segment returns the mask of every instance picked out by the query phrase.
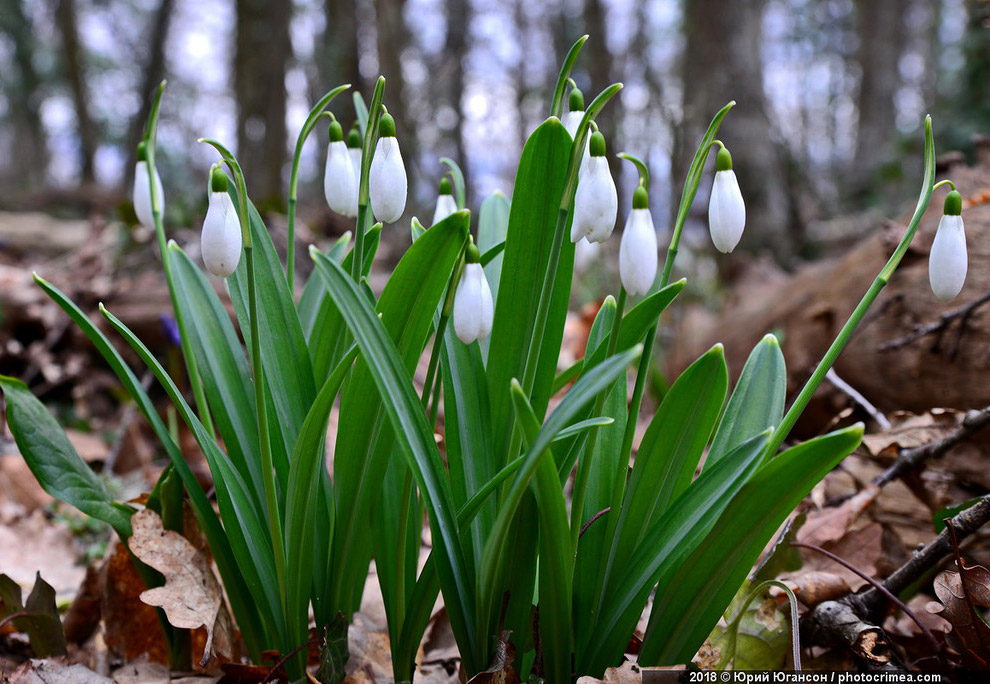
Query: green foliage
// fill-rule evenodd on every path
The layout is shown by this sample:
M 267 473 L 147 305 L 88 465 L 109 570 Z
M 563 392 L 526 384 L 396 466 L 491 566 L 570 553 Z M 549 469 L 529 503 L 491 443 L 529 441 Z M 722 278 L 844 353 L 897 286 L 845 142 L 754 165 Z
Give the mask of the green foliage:
M 416 652 L 438 594 L 442 594 L 467 675 L 485 670 L 495 656 L 494 634 L 511 631 L 517 671 L 552 682 L 569 682 L 573 673 L 599 676 L 619 660 L 652 591 L 658 592 L 640 656 L 643 663 L 687 663 L 737 596 L 759 554 L 807 491 L 859 443 L 863 428 L 855 425 L 777 453 L 811 385 L 785 415 L 786 372 L 780 345 L 768 335 L 753 350 L 732 390 L 721 344 L 706 352 L 673 381 L 648 425 L 630 472 L 630 452 L 659 318 L 686 284 L 669 281 L 680 233 L 727 106 L 716 114 L 690 167 L 660 284 L 626 312 L 626 292 L 605 299 L 592 327 L 585 357 L 558 374 L 557 364 L 571 290 L 574 247 L 568 239 L 579 168 L 590 122 L 621 86 L 610 86 L 591 102 L 573 140 L 555 115 L 539 125 L 523 146 L 511 202 L 497 193 L 482 202 L 476 240 L 495 303 L 491 339 L 464 345 L 447 325 L 472 234 L 472 214 L 464 208 L 427 230 L 413 222 L 413 239 L 377 297 L 366 283 L 382 227 L 369 225 L 368 171 L 378 132 L 385 79 L 378 79 L 369 111 L 356 94 L 357 116 L 366 133 L 354 241 L 342 237 L 325 252 L 310 248 L 315 267 L 299 297 L 261 217 L 246 196 L 242 170 L 226 148 L 211 140 L 232 172 L 231 195 L 243 228 L 244 258 L 227 283 L 238 326 L 198 266 L 156 226 L 195 398 L 194 408 L 149 349 L 118 318 L 103 310 L 108 322 L 155 376 L 206 457 L 216 486 L 218 516 L 131 370 L 104 334 L 64 295 L 44 280 L 37 281 L 93 341 L 151 424 L 172 463 L 172 490 L 156 493 L 163 503 L 180 481 L 213 552 L 240 628 L 255 661 L 266 648 L 286 653 L 306 642 L 310 606 L 326 639 L 320 671 L 326 682 L 341 679 L 347 620 L 359 608 L 369 562 L 375 558 L 386 608 L 396 681 L 412 681 Z M 130 509 L 117 503 L 75 453 L 51 414 L 14 378 L 0 378 L 12 432 L 37 478 L 52 494 L 128 535 Z M 781 653 L 781 629 L 755 633 L 753 608 L 736 603 L 721 644 L 751 665 L 772 665 Z M 829 367 L 899 260 L 897 256 L 855 312 L 822 365 Z M 333 406 L 340 405 L 332 478 L 326 467 L 326 426 Z M 554 96 L 553 113 L 559 116 L 570 72 L 584 39 L 570 51 Z M 433 551 L 417 576 L 422 514 L 426 511 Z M 923 212 L 931 193 L 931 125 L 926 128 L 926 177 L 917 212 Z M 445 160 L 463 205 L 464 177 L 453 161 Z M 418 393 L 414 373 L 429 349 L 426 385 Z M 296 654 L 286 665 L 292 679 L 303 678 L 304 657 Z M 575 466 L 574 509 L 568 516 L 565 487 Z M 632 402 L 627 402 L 627 371 L 638 368 Z M 310 129 L 331 97 L 328 93 L 306 121 Z M 442 451 L 435 432 L 441 407 L 444 421 Z

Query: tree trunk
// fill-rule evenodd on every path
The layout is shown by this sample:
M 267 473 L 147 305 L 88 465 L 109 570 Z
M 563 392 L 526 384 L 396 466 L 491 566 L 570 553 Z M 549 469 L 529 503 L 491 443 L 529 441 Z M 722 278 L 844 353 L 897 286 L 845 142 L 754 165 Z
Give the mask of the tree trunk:
M 359 27 L 355 0 L 326 0 L 325 5 L 326 25 L 324 31 L 323 44 L 317 53 L 322 52 L 322 57 L 319 62 L 319 71 L 323 81 L 318 90 L 320 95 L 341 84 L 347 83 L 351 84 L 353 92 L 361 92 L 367 102 L 370 98 L 370 93 L 364 91 L 365 84 L 360 72 L 359 65 L 358 37 Z M 350 97 L 339 97 L 330 108 L 340 121 L 346 132 L 355 116 Z
M 470 11 L 469 0 L 447 0 L 447 34 L 443 54 L 443 63 L 436 79 L 444 91 L 442 96 L 447 105 L 456 113 L 456 119 L 451 135 L 454 146 L 455 161 L 460 165 L 465 176 L 469 206 L 473 198 L 469 164 L 464 137 L 464 112 L 461 99 L 465 91 L 464 62 L 467 52 L 467 37 Z
M 387 80 L 384 102 L 387 106 L 391 105 L 393 109 L 399 143 L 405 159 L 410 162 L 415 159 L 415 141 L 409 126 L 409 118 L 404 111 L 406 100 L 401 56 L 407 44 L 408 32 L 403 19 L 403 10 L 406 0 L 375 0 L 374 4 L 376 13 L 378 61 L 380 72 Z
M 33 62 L 35 50 L 33 27 L 24 13 L 21 0 L 9 0 L 8 11 L 0 13 L 0 29 L 9 36 L 14 48 L 14 72 L 11 76 L 6 91 L 10 108 L 10 117 L 13 131 L 11 157 L 17 161 L 7 185 L 14 186 L 18 190 L 39 185 L 43 182 L 48 160 L 45 131 L 40 118 L 38 91 L 41 81 Z
M 165 48 L 174 4 L 174 0 L 162 0 L 152 20 L 148 52 L 141 91 L 142 98 L 141 107 L 136 117 L 131 122 L 126 140 L 128 159 L 123 181 L 126 186 L 131 177 L 127 170 L 133 168 L 136 158 L 136 147 L 143 135 L 145 126 L 151 110 L 153 94 L 165 75 Z
M 234 61 L 234 85 L 238 108 L 237 124 L 238 130 L 237 156 L 244 171 L 249 193 L 256 202 L 281 207 L 283 203 L 283 170 L 287 157 L 286 106 L 285 76 L 292 52 L 289 30 L 292 3 L 260 0 L 238 0 L 236 47 Z
M 856 0 L 856 29 L 859 39 L 857 59 L 861 75 L 857 104 L 859 116 L 853 174 L 850 179 L 860 195 L 869 192 L 878 167 L 890 157 L 895 136 L 894 122 L 896 117 L 894 97 L 901 82 L 898 69 L 898 64 L 903 51 L 906 30 L 904 16 L 909 4 L 906 0 Z
M 676 132 L 674 176 L 678 184 L 684 178 L 698 143 L 713 115 L 730 100 L 738 102 L 722 125 L 719 136 L 732 153 L 734 166 L 747 206 L 747 229 L 741 247 L 748 250 L 767 249 L 781 262 L 788 262 L 795 251 L 799 227 L 793 223 L 785 151 L 775 142 L 763 88 L 763 65 L 761 59 L 763 0 L 748 2 L 723 2 L 719 0 L 693 0 L 684 4 L 684 28 L 687 40 L 683 57 L 683 122 Z
M 94 162 L 97 146 L 97 132 L 89 111 L 88 100 L 88 90 L 84 70 L 83 57 L 77 31 L 77 20 L 74 0 L 58 0 L 55 13 L 55 20 L 62 39 L 65 73 L 71 92 L 77 120 L 77 130 L 80 141 L 80 154 L 81 180 L 83 184 L 91 184 L 95 181 Z

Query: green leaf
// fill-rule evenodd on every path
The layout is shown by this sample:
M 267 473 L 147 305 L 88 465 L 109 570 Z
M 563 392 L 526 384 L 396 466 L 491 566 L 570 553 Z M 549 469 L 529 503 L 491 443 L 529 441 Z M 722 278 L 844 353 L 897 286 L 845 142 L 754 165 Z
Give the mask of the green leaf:
M 314 372 L 293 297 L 288 287 L 282 265 L 267 229 L 253 204 L 248 202 L 249 223 L 255 252 L 255 277 L 259 322 L 261 355 L 265 374 L 265 388 L 274 411 L 269 423 L 272 429 L 272 454 L 283 496 L 288 476 L 288 457 L 292 452 L 303 423 L 316 394 Z M 226 280 L 246 344 L 251 346 L 248 295 L 247 259 L 243 259 L 234 274 Z M 233 183 L 229 187 L 234 206 L 239 207 Z M 281 444 L 275 438 L 280 434 Z
M 642 348 L 638 347 L 611 357 L 583 376 L 566 395 L 544 424 L 539 433 L 526 452 L 524 460 L 501 505 L 492 531 L 486 543 L 479 572 L 479 600 L 483 602 L 479 607 L 479 627 L 486 630 L 490 616 L 494 614 L 498 602 L 496 582 L 505 556 L 505 544 L 517 510 L 544 453 L 550 446 L 555 436 L 571 422 L 578 413 L 625 371 L 626 367 L 637 358 Z
M 768 430 L 740 446 L 717 466 L 703 472 L 645 533 L 641 542 L 632 552 L 625 566 L 615 566 L 615 571 L 608 579 L 595 613 L 591 615 L 592 627 L 585 635 L 587 649 L 578 649 L 578 671 L 600 673 L 621 657 L 651 592 L 665 572 L 674 567 L 700 543 L 735 494 L 757 469 L 769 434 Z
M 26 613 L 13 619 L 14 627 L 27 634 L 34 657 L 43 658 L 66 655 L 66 641 L 56 605 L 56 595 L 54 589 L 37 572 L 34 586 L 26 601 L 22 604 L 20 586 L 5 574 L 0 574 L 0 621 L 16 613 Z
M 642 439 L 619 515 L 605 576 L 609 578 L 614 568 L 625 568 L 628 558 L 649 527 L 662 516 L 668 507 L 690 483 L 700 458 L 711 435 L 725 398 L 728 380 L 723 349 L 720 344 L 714 346 L 684 371 L 671 388 L 661 404 Z
M 479 344 L 465 345 L 459 341 L 449 326 L 443 340 L 444 347 L 441 353 L 441 367 L 443 387 L 446 454 L 455 504 L 460 508 L 490 480 L 497 469 L 490 430 L 491 423 L 488 386 Z M 495 500 L 490 500 L 481 506 L 479 513 L 472 524 L 469 536 L 475 564 L 479 561 L 484 541 L 495 519 Z
M 262 513 L 256 508 L 248 486 L 225 454 L 221 451 L 187 403 L 172 379 L 150 351 L 131 330 L 101 305 L 101 312 L 115 329 L 129 344 L 153 373 L 168 395 L 183 420 L 191 430 L 209 465 L 216 490 L 217 500 L 234 556 L 237 560 L 249 589 L 260 603 L 273 626 L 272 631 L 281 648 L 292 648 L 285 642 L 286 628 L 273 552 L 272 541 Z
M 311 338 L 313 329 L 318 319 L 320 306 L 323 301 L 326 291 L 321 279 L 314 271 L 309 274 L 297 304 L 298 315 L 303 329 L 304 335 L 308 343 Z M 349 230 L 338 238 L 326 251 L 326 255 L 339 263 L 345 256 L 351 241 L 351 234 Z
M 376 389 L 375 369 L 371 368 L 375 361 L 363 352 L 340 399 L 340 426 L 362 426 L 358 429 L 339 430 L 334 453 L 334 480 L 337 497 L 337 519 L 350 521 L 348 525 L 339 527 L 334 540 L 334 560 L 337 570 L 334 580 L 334 598 L 337 609 L 350 613 L 358 608 L 372 552 L 371 516 L 381 491 L 395 437 L 383 414 L 383 401 Z M 379 300 L 376 310 L 396 348 L 407 375 L 413 372 L 432 329 L 433 319 L 467 236 L 470 217 L 469 212 L 457 212 L 429 229 L 405 254 L 396 267 Z
M 308 599 L 315 566 L 324 559 L 311 557 L 318 517 L 321 476 L 325 466 L 325 438 L 330 412 L 342 384 L 358 352 L 357 346 L 353 346 L 324 383 L 304 421 L 291 461 L 286 499 L 285 537 L 286 551 L 286 619 L 294 629 L 288 641 L 305 642 L 308 620 Z
M 254 597 L 235 558 L 227 536 L 213 507 L 162 420 L 139 380 L 107 338 L 72 301 L 57 288 L 35 274 L 34 279 L 45 292 L 80 328 L 109 365 L 154 431 L 186 489 L 194 515 L 207 540 L 221 575 L 236 618 L 252 657 L 256 660 L 261 657 L 261 651 L 271 645 L 260 619 Z
M 320 254 L 314 254 L 316 264 L 366 360 L 377 390 L 382 399 L 401 451 L 405 454 L 430 511 L 430 523 L 437 559 L 438 576 L 458 644 L 467 645 L 460 652 L 468 671 L 478 671 L 481 661 L 474 651 L 479 642 L 475 636 L 474 625 L 475 599 L 465 553 L 461 543 L 453 506 L 453 498 L 445 469 L 421 404 L 412 385 L 411 376 L 384 325 L 357 286 L 339 266 Z M 425 238 L 416 244 L 425 244 Z
M 506 235 L 502 271 L 514 276 L 500 280 L 489 347 L 500 351 L 487 360 L 488 385 L 491 393 L 492 428 L 496 453 L 502 466 L 517 455 L 508 453 L 514 416 L 509 388 L 512 378 L 523 378 L 541 294 L 543 275 L 547 270 L 570 158 L 571 138 L 558 120 L 550 118 L 539 126 L 526 142 L 516 176 Z M 545 413 L 561 344 L 571 283 L 574 247 L 570 240 L 564 240 L 543 340 L 530 402 L 539 417 Z
M 776 338 L 772 335 L 766 335 L 754 348 L 749 356 L 723 414 L 709 450 L 704 468 L 711 467 L 738 445 L 770 427 L 775 427 L 779 424 L 783 414 L 786 391 L 786 371 L 784 358 Z
M 761 467 L 732 499 L 714 527 L 698 547 L 661 585 L 644 641 L 640 657 L 644 664 L 685 662 L 691 658 L 719 619 L 773 534 L 794 508 L 825 475 L 861 442 L 863 426 L 858 424 L 788 449 Z
M 496 191 L 484 200 L 480 208 L 478 222 L 478 249 L 483 255 L 505 242 L 507 234 L 510 210 L 510 202 L 501 192 Z M 484 270 L 492 292 L 493 301 L 497 301 L 502 269 L 503 259 L 501 255 L 496 255 L 485 266 Z
M 466 209 L 466 185 L 464 176 L 462 171 L 458 164 L 453 160 L 447 157 L 441 157 L 439 161 L 448 167 L 453 180 L 454 192 L 458 209 Z
M 755 597 L 751 596 L 753 588 L 747 581 L 740 589 L 726 613 L 729 625 L 716 627 L 709 639 L 715 655 L 727 664 L 731 663 L 733 670 L 779 670 L 784 666 L 790 640 L 790 631 L 787 616 L 765 589 Z
M 572 559 L 567 511 L 554 460 L 548 451 L 539 460 L 533 482 L 539 515 L 540 535 L 539 602 L 539 624 L 540 642 L 545 678 L 552 682 L 569 681 L 571 672 L 572 634 L 571 605 Z M 524 441 L 531 445 L 537 438 L 541 426 L 519 383 L 513 380 L 512 397 L 519 424 L 525 436 Z
M 132 512 L 129 507 L 115 503 L 101 481 L 78 454 L 53 416 L 31 392 L 23 382 L 15 378 L 0 375 L 0 385 L 7 404 L 7 421 L 19 450 L 37 481 L 50 495 L 111 526 L 123 539 L 131 535 L 130 519 Z
M 259 507 L 263 500 L 260 451 L 258 447 L 258 428 L 253 386 L 247 360 L 242 350 L 240 341 L 227 312 L 212 286 L 200 270 L 176 243 L 170 242 L 168 247 L 175 287 L 176 306 L 182 309 L 186 327 L 209 404 L 214 407 L 213 420 L 222 437 L 230 459 L 246 481 L 254 485 L 251 491 Z

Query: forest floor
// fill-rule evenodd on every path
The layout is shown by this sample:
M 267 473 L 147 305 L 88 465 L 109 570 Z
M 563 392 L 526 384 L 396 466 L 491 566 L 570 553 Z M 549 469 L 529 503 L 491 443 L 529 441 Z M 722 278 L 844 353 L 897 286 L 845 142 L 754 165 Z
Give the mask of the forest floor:
M 959 303 L 940 309 L 910 303 L 931 300 L 919 275 L 926 260 L 913 257 L 872 326 L 907 350 L 910 360 L 895 368 L 897 390 L 873 392 L 887 360 L 869 332 L 849 351 L 862 360 L 844 365 L 799 431 L 805 437 L 864 418 L 870 426 L 864 444 L 819 484 L 791 519 L 786 554 L 776 549 L 777 577 L 793 590 L 801 604 L 801 640 L 804 669 L 986 669 L 990 663 L 990 627 L 972 613 L 990 606 L 990 545 L 990 509 L 958 507 L 990 491 L 990 468 L 986 468 L 990 417 L 990 357 L 986 352 L 983 302 L 990 298 L 990 267 L 985 246 L 990 239 L 990 206 L 973 194 L 966 223 L 971 235 L 971 282 Z M 133 408 L 121 402 L 114 376 L 77 330 L 31 281 L 35 269 L 90 311 L 102 300 L 163 358 L 181 363 L 163 318 L 170 310 L 149 234 L 99 222 L 58 220 L 38 214 L 0 214 L 0 307 L 0 373 L 21 377 L 55 411 L 80 455 L 110 482 L 118 499 L 141 501 L 164 467 L 152 434 Z M 156 613 L 138 598 L 143 589 L 125 550 L 105 527 L 54 501 L 36 483 L 4 426 L 0 426 L 0 568 L 27 596 L 38 574 L 54 589 L 68 645 L 66 657 L 35 659 L 26 636 L 0 615 L 0 682 L 278 682 L 280 672 L 228 661 L 208 671 L 170 672 Z M 881 229 L 836 260 L 812 265 L 790 277 L 776 276 L 761 286 L 762 311 L 777 312 L 746 327 L 724 319 L 733 312 L 694 311 L 672 323 L 679 330 L 694 330 L 666 354 L 672 368 L 712 341 L 704 336 L 730 329 L 728 357 L 747 354 L 750 336 L 785 328 L 784 347 L 793 384 L 804 380 L 814 353 L 787 348 L 843 321 L 848 302 L 826 303 L 801 315 L 793 311 L 795 282 L 829 282 L 829 269 L 839 269 L 854 290 L 887 244 Z M 791 668 L 787 595 L 776 589 L 749 607 L 742 619 L 735 668 Z M 383 604 L 372 565 L 362 606 L 349 632 L 350 682 L 387 681 L 391 668 Z M 461 682 L 458 653 L 440 603 L 419 653 L 417 682 Z M 562 358 L 580 358 L 590 322 L 589 308 L 569 319 Z M 699 667 L 712 667 L 723 658 L 724 624 L 694 659 Z M 605 682 L 640 682 L 632 640 L 628 664 L 607 673 Z M 181 447 L 200 478 L 209 484 L 209 472 L 190 435 L 184 433 Z M 891 606 L 873 586 L 884 582 L 898 593 L 908 584 L 917 586 L 906 606 Z M 931 364 L 952 378 L 950 387 L 932 390 Z M 193 635 L 194 657 L 202 652 L 203 628 Z M 990 176 L 982 166 L 974 174 L 977 187 Z M 925 223 L 920 243 L 929 244 L 933 226 Z M 203 545 L 193 529 L 186 537 L 198 549 Z M 856 388 L 875 399 L 876 406 L 860 400 Z M 176 236 L 180 243 L 194 241 L 192 232 Z M 429 530 L 424 530 L 424 554 L 429 548 Z M 705 319 L 709 330 L 690 323 Z M 956 516 L 947 531 L 941 521 Z

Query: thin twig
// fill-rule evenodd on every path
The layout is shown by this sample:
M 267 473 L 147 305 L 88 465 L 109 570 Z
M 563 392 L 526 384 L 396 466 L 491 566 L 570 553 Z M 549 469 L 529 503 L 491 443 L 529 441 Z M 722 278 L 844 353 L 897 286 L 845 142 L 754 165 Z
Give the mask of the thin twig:
M 878 486 L 882 486 L 921 466 L 925 461 L 943 454 L 961 441 L 990 424 L 990 405 L 981 409 L 967 412 L 960 426 L 948 434 L 938 439 L 919 446 L 901 450 L 893 463 L 873 479 L 872 483 Z
M 278 675 L 278 671 L 293 657 L 302 650 L 321 641 L 321 637 L 314 637 L 295 647 L 280 659 L 270 670 L 267 676 L 262 680 L 261 684 L 267 684 L 273 681 Z
M 929 629 L 911 609 L 878 581 L 839 556 L 819 546 L 793 541 L 788 544 L 794 547 L 806 548 L 818 552 L 852 572 L 867 582 L 900 608 L 919 628 L 932 645 L 933 650 L 937 651 L 939 646 L 937 641 Z
M 881 412 L 858 391 L 844 380 L 831 368 L 826 375 L 826 379 L 835 387 L 864 409 L 882 429 L 886 430 L 890 428 L 891 424 L 884 414 Z
M 910 333 L 902 337 L 885 343 L 877 349 L 882 352 L 892 351 L 908 345 L 912 342 L 925 336 L 943 331 L 956 319 L 960 319 L 964 321 L 978 308 L 990 300 L 990 291 L 982 296 L 958 308 L 942 313 L 937 321 L 915 326 Z
M 579 532 L 579 538 L 583 535 L 594 522 L 604 515 L 610 512 L 611 508 L 607 506 L 606 508 L 594 514 L 581 528 Z
M 898 595 L 934 567 L 953 550 L 953 544 L 948 530 L 953 529 L 959 541 L 972 534 L 990 520 L 990 495 L 981 499 L 971 507 L 962 511 L 951 519 L 951 528 L 947 526 L 933 541 L 912 556 L 907 562 L 886 578 L 883 584 L 886 592 L 881 592 L 874 588 L 849 599 L 858 614 L 871 617 L 878 616 L 886 606 L 888 594 Z

